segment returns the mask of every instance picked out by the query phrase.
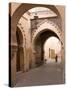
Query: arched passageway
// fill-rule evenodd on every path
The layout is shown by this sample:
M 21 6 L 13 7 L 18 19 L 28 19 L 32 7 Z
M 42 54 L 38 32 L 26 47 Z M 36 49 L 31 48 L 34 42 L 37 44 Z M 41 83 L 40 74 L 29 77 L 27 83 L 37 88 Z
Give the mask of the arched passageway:
M 18 71 L 24 71 L 24 68 L 26 72 L 27 70 L 28 72 L 29 63 L 31 55 L 32 57 L 32 47 L 30 46 L 30 47 L 31 47 L 30 49 L 25 46 L 28 46 L 29 43 L 25 35 L 24 33 L 24 35 L 25 39 L 25 41 L 21 32 L 17 26 L 20 19 L 24 13 L 25 13 L 29 10 L 35 7 L 45 7 L 53 11 L 57 16 L 58 20 L 62 21 L 61 20 L 61 17 L 59 12 L 58 11 L 58 10 L 55 6 L 51 5 L 42 5 L 38 4 L 40 5 L 34 4 L 21 4 L 15 11 L 11 17 L 11 41 L 10 39 L 11 43 L 11 46 L 13 51 L 15 52 L 11 51 L 13 52 L 10 52 L 14 54 L 14 56 L 11 62 L 11 69 L 12 69 L 11 73 L 12 73 L 11 77 L 12 81 L 11 82 L 11 86 L 15 86 L 16 84 L 16 74 L 15 70 Z M 34 46 L 34 52 L 35 50 L 34 54 L 35 52 L 34 59 L 35 57 L 34 62 L 35 60 L 36 66 L 37 66 L 41 64 L 43 64 L 44 60 L 44 55 L 43 46 L 45 41 L 46 43 L 46 41 L 49 37 L 54 36 L 60 40 L 59 36 L 54 32 L 49 30 L 50 29 L 52 28 L 49 28 L 49 29 L 45 29 L 45 32 L 43 29 L 43 32 L 39 32 L 35 39 L 34 43 L 33 47 Z M 25 32 L 24 29 L 23 24 L 25 23 L 22 23 L 22 26 L 23 32 Z M 23 48 L 23 41 L 25 42 L 24 45 L 25 48 Z M 25 34 L 29 34 L 26 36 L 30 35 L 29 32 Z M 30 37 L 31 41 L 33 40 L 31 36 Z M 16 44 L 18 46 L 16 47 L 15 46 Z M 33 60 L 31 60 L 31 64 L 32 62 Z M 31 43 L 31 42 L 30 43 L 31 46 L 32 44 Z M 13 46 L 16 48 L 14 49 Z M 15 44 L 15 45 L 12 44 L 16 43 Z M 29 29 L 31 30 L 30 27 Z M 46 26 L 46 24 L 44 25 Z M 48 28 L 48 24 L 47 26 Z M 61 25 L 61 22 L 60 23 Z M 56 26 L 55 27 L 56 29 Z M 24 66 L 25 64 L 25 67 Z
M 16 33 L 17 43 L 17 56 L 16 60 L 17 58 L 16 65 L 16 71 L 22 71 L 24 68 L 24 56 L 23 43 L 23 36 L 21 30 L 17 27 Z
M 44 51 L 43 46 L 44 48 L 44 43 L 45 43 L 47 39 L 53 36 L 59 39 L 60 40 L 56 33 L 53 33 L 55 32 L 48 30 L 50 29 L 46 29 L 46 30 L 39 32 L 35 38 L 34 42 L 34 46 L 35 56 L 34 54 L 36 66 L 38 66 L 44 63 Z

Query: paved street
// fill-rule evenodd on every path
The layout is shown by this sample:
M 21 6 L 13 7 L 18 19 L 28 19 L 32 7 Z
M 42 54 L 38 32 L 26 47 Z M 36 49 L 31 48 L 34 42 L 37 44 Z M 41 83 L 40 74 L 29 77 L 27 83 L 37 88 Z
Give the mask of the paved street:
M 64 77 L 63 70 L 61 66 L 56 64 L 46 64 L 45 66 L 45 64 L 41 66 L 30 70 L 28 72 L 22 73 L 21 72 L 17 73 L 17 82 L 16 86 L 28 86 L 41 85 L 45 85 L 56 84 L 60 84 L 64 83 Z

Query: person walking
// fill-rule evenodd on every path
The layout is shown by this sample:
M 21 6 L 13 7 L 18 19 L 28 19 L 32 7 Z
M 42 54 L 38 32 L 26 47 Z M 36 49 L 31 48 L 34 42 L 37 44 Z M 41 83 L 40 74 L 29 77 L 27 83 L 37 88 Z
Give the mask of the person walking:
M 55 60 L 57 64 L 57 60 L 58 56 L 56 55 Z

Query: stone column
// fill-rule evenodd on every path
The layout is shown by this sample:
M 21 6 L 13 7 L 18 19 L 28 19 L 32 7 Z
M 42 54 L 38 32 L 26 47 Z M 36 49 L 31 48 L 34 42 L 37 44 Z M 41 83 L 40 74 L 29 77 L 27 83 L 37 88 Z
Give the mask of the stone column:
M 30 70 L 29 69 L 29 63 L 31 58 L 30 47 L 26 48 L 26 71 Z
M 35 68 L 36 66 L 35 62 L 36 56 L 35 58 L 36 52 L 37 51 L 32 50 L 32 68 Z
M 61 54 L 62 64 L 65 64 L 65 39 L 64 41 L 65 37 L 64 32 L 63 30 L 62 32 L 61 36 L 62 34 L 61 39 Z
M 64 45 L 60 45 L 62 46 L 61 55 L 61 61 L 62 59 L 61 64 L 61 68 L 63 76 L 63 83 L 65 83 L 65 49 Z
M 11 45 L 11 87 L 15 86 L 16 84 L 16 60 L 17 50 L 17 46 L 15 45 Z
M 24 47 L 20 46 L 20 69 L 23 73 L 24 71 L 24 53 L 23 48 Z

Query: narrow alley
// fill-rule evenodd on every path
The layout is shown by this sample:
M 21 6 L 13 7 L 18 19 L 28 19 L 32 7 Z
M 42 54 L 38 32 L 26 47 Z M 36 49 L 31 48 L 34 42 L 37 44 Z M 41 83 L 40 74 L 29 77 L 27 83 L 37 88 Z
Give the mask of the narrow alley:
M 63 81 L 64 79 L 63 80 L 64 75 L 62 71 L 63 70 L 61 66 L 59 65 L 61 64 L 57 64 L 55 63 L 53 64 L 45 64 L 41 66 L 34 69 L 31 69 L 30 71 L 23 73 L 19 72 L 18 74 L 17 72 L 17 82 L 16 86 L 32 86 L 36 85 L 34 86 L 39 85 L 46 85 L 57 84 L 61 84 L 59 83 L 63 84 L 60 82 L 65 82 Z

